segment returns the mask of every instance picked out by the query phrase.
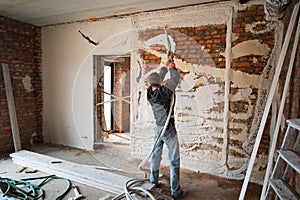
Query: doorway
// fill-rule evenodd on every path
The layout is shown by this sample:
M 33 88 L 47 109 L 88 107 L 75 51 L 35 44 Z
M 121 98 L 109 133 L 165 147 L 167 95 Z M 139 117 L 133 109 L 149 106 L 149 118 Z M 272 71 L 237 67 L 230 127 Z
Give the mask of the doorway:
M 94 65 L 95 85 L 94 89 L 95 115 L 95 144 L 100 143 L 107 143 L 130 144 L 130 56 L 108 56 L 94 55 L 93 61 Z

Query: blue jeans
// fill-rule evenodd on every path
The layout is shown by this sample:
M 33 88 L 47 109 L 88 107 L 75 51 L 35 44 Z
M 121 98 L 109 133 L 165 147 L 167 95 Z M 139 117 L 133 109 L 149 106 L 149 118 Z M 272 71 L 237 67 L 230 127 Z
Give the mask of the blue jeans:
M 165 143 L 168 149 L 170 164 L 170 179 L 171 191 L 171 195 L 176 196 L 181 193 L 180 184 L 179 185 L 180 169 L 180 161 L 179 144 L 177 134 L 175 127 L 171 126 L 166 130 L 166 131 L 163 138 L 153 151 L 153 154 L 151 160 L 151 167 L 150 182 L 156 184 L 158 184 L 158 180 L 159 174 L 160 163 L 162 159 L 162 155 L 163 147 L 164 143 Z M 154 129 L 155 133 L 154 138 L 155 142 L 157 138 L 162 131 L 163 130 L 163 126 L 158 126 L 156 125 Z

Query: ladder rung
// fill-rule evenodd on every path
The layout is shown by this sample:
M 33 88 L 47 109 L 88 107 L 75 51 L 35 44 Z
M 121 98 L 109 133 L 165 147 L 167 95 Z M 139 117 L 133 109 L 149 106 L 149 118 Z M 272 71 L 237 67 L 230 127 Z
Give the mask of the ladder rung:
M 278 179 L 274 179 L 270 180 L 270 185 L 276 193 L 278 197 L 280 197 L 281 200 L 297 200 L 299 199 L 296 194 L 292 191 L 291 190 L 282 180 Z
M 279 154 L 285 162 L 287 162 L 293 169 L 297 171 L 297 173 L 300 173 L 300 156 L 297 155 L 297 154 L 290 150 L 279 150 L 278 152 Z
M 287 119 L 288 125 L 289 126 L 290 126 L 300 131 L 300 119 L 289 119 L 288 121 Z

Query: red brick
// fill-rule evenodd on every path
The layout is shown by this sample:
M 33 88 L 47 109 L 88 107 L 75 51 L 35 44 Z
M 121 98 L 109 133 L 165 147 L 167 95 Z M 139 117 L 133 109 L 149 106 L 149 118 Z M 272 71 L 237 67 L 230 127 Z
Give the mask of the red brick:
M 39 138 L 42 138 L 42 126 L 43 122 L 42 117 L 42 110 L 43 106 L 42 95 L 41 66 L 41 38 L 36 36 L 41 34 L 41 29 L 28 24 L 16 21 L 5 17 L 0 17 L 0 33 L 5 33 L 5 37 L 0 37 L 0 62 L 9 64 L 10 73 L 14 90 L 15 103 L 20 131 L 20 136 L 22 140 L 22 145 L 23 147 L 30 143 L 31 134 L 35 132 L 38 134 Z M 2 99 L 0 99 L 0 107 L 2 119 L 7 119 L 5 120 L 0 120 L 1 133 L 0 136 L 0 145 L 1 147 L 0 152 L 9 152 L 14 149 L 11 136 L 11 131 L 9 119 L 9 114 L 6 102 L 6 96 Z M 21 80 L 26 74 L 30 75 L 36 91 L 40 91 L 39 102 L 33 91 L 29 93 L 25 91 L 23 84 Z M 3 84 L 3 77 L 0 75 L 0 90 L 4 90 L 1 86 Z M 2 139 L 9 137 L 9 142 Z M 34 59 L 39 62 L 34 63 Z M 39 51 L 38 55 L 35 51 Z

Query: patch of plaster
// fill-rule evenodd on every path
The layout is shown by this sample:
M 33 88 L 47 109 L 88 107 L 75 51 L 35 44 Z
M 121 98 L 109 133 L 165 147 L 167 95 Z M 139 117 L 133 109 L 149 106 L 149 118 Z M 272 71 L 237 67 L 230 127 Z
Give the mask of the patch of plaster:
M 252 92 L 252 89 L 250 88 L 241 88 L 243 89 L 238 89 L 238 92 L 235 94 L 231 96 L 231 101 L 247 100 L 248 100 L 248 98 Z
M 245 88 L 250 88 L 248 87 L 257 88 L 259 87 L 259 83 L 260 77 L 259 75 L 252 74 L 248 74 L 244 72 L 232 70 L 231 72 L 232 74 L 231 80 L 232 82 L 232 87 Z
M 236 33 L 232 33 L 232 41 L 234 41 L 238 39 L 239 39 L 239 35 L 238 37 Z
M 193 158 L 197 158 L 198 162 L 200 161 L 209 162 L 217 162 L 222 158 L 222 154 L 220 152 L 208 150 L 193 150 L 191 151 L 186 151 L 182 152 L 182 156 L 185 157 Z
M 142 76 L 142 68 L 141 64 L 139 60 L 137 60 L 139 73 L 138 74 L 137 78 L 136 76 L 136 81 L 139 82 Z
M 248 165 L 247 164 L 247 158 L 232 158 L 233 157 L 229 156 L 228 163 L 227 163 L 230 170 L 228 168 L 225 173 L 226 173 L 226 177 L 229 177 L 235 179 L 244 179 L 244 174 L 247 169 Z
M 191 89 L 197 82 L 195 73 L 199 75 L 204 74 L 209 75 L 216 78 L 216 77 L 220 78 L 221 81 L 225 81 L 224 72 L 225 74 L 225 69 L 211 67 L 188 63 L 179 59 L 175 59 L 175 63 L 177 68 L 179 69 L 183 72 L 196 72 L 194 73 L 190 73 L 186 76 L 187 84 L 186 86 L 185 83 L 180 84 L 187 90 Z M 258 88 L 259 86 L 260 75 L 250 74 L 248 74 L 244 72 L 234 70 L 230 70 L 231 75 L 232 87 L 247 88 L 251 87 L 254 88 Z M 205 79 L 201 80 L 205 82 Z
M 234 139 L 236 140 L 243 141 L 247 138 L 248 134 L 248 129 L 247 124 L 239 123 L 229 123 L 229 126 L 228 127 L 232 129 L 236 129 L 241 130 L 238 135 L 234 135 L 232 134 L 230 135 L 230 139 Z M 233 118 L 241 119 L 240 118 L 238 115 L 233 116 L 235 115 L 231 114 Z
M 231 96 L 230 101 L 238 101 L 242 100 L 243 101 L 247 101 L 249 106 L 248 105 L 248 109 L 246 113 L 231 113 L 231 117 L 234 118 L 246 120 L 250 118 L 253 114 L 253 110 L 254 108 L 252 104 L 250 99 L 251 97 L 252 89 L 250 88 L 240 88 L 237 93 Z M 244 126 L 242 130 L 246 130 L 245 136 L 247 136 L 247 132 L 248 128 Z M 245 137 L 241 138 L 238 138 L 245 140 Z
M 148 27 L 163 27 L 167 26 L 168 28 L 173 27 L 192 27 L 210 24 L 223 24 L 227 22 L 230 16 L 230 6 L 217 7 L 213 5 L 207 5 L 203 6 L 195 6 L 190 8 L 188 7 L 184 9 L 173 9 L 161 11 L 162 12 L 145 13 L 134 15 L 132 17 L 133 24 L 136 29 L 144 29 Z
M 269 49 L 267 44 L 262 43 L 258 40 L 249 40 L 240 43 L 236 45 L 232 48 L 232 58 L 238 58 L 243 56 L 252 55 L 265 56 L 269 53 Z
M 253 62 L 255 65 L 258 61 L 259 60 L 255 57 L 253 57 Z
M 181 70 L 182 72 L 187 73 L 191 71 L 195 68 L 197 68 L 197 65 L 193 65 L 192 63 L 189 63 L 180 59 L 175 58 L 174 63 L 175 61 L 176 67 L 176 68 Z
M 184 113 L 184 115 L 180 115 L 177 120 L 181 122 L 181 126 L 179 128 L 179 132 L 189 127 L 189 131 L 193 132 L 194 129 L 191 129 L 191 125 L 192 121 L 197 119 L 198 115 L 206 119 L 201 121 L 203 122 L 194 130 L 199 132 L 200 130 L 199 126 L 203 127 L 207 124 L 207 119 L 222 119 L 224 114 L 217 111 L 209 112 L 208 111 L 216 106 L 216 103 L 224 101 L 224 95 L 216 93 L 220 90 L 220 85 L 216 84 L 212 84 L 208 82 L 206 77 L 218 78 L 222 81 L 224 81 L 224 76 L 225 70 L 223 69 L 206 66 L 197 65 L 193 65 L 182 60 L 176 59 L 177 68 L 189 73 L 185 75 L 180 85 L 182 92 L 177 92 L 178 96 L 177 112 Z M 261 77 L 258 75 L 252 75 L 239 71 L 230 70 L 231 75 L 232 87 L 236 87 L 239 88 L 236 94 L 230 96 L 230 101 L 238 101 L 240 100 L 247 101 L 249 105 L 246 113 L 231 113 L 231 117 L 233 118 L 245 120 L 249 119 L 253 114 L 254 107 L 252 106 L 251 99 L 252 88 L 259 88 L 259 81 Z M 248 126 L 242 123 L 234 123 L 230 122 L 229 128 L 239 129 L 243 130 L 237 135 L 230 135 L 231 140 L 232 139 L 243 141 L 248 137 Z M 222 123 L 218 124 L 217 121 L 211 121 L 210 126 L 217 128 L 222 128 Z M 191 110 L 184 109 L 184 102 L 189 102 Z M 220 137 L 220 135 L 213 133 L 217 131 L 215 130 L 206 134 Z M 193 93 L 189 93 L 196 85 L 200 85 Z M 246 155 L 241 149 L 238 153 Z M 195 101 L 195 99 L 199 99 L 201 101 Z M 189 122 L 184 124 L 185 121 Z
M 31 84 L 31 79 L 27 74 L 23 79 L 23 81 L 22 79 L 23 85 L 24 87 L 27 92 L 32 92 L 33 91 L 32 82 Z
M 275 28 L 275 24 L 273 23 L 268 22 L 264 21 L 259 21 L 255 22 L 251 24 L 246 24 L 245 29 L 248 32 L 250 32 L 257 35 L 258 34 L 262 34 L 273 31 Z M 265 26 L 265 29 L 259 30 L 254 29 L 258 26 Z
M 252 174 L 253 178 L 252 179 L 256 182 L 260 184 L 262 184 L 263 179 L 265 175 L 265 169 L 267 165 L 268 159 L 268 155 L 264 154 L 258 154 L 257 158 L 256 159 L 253 167 L 253 171 L 257 172 Z
M 194 113 L 194 114 L 207 116 L 207 111 L 215 106 L 215 102 L 219 99 L 219 97 L 215 97 L 217 91 L 219 91 L 220 87 L 220 86 L 216 84 L 211 84 L 213 85 L 208 85 L 197 89 L 197 90 L 198 91 L 193 94 L 196 98 L 192 99 L 188 96 L 180 95 L 180 92 L 179 94 L 177 98 L 178 98 L 178 106 L 185 108 L 186 102 L 189 102 L 190 113 Z
M 181 84 L 181 89 L 184 91 L 188 91 L 192 90 L 192 89 L 196 84 L 198 81 L 195 77 L 195 73 L 194 75 L 193 70 L 191 70 L 189 74 L 185 75 L 183 80 Z

